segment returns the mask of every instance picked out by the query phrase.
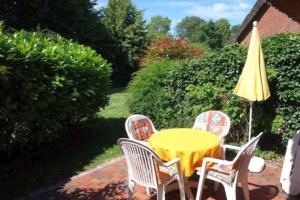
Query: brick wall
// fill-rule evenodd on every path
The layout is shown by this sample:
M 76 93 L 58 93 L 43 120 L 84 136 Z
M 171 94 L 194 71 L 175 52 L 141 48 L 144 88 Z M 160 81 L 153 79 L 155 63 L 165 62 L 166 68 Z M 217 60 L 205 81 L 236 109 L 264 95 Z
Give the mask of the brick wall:
M 265 9 L 264 13 L 261 13 L 260 18 L 261 19 L 257 19 L 258 23 L 257 25 L 261 38 L 264 38 L 273 35 L 277 33 L 294 32 L 300 32 L 300 22 L 289 16 L 284 12 L 281 11 L 272 5 L 270 5 Z M 243 43 L 249 43 L 251 35 L 251 28 L 246 35 L 246 37 L 240 42 Z M 297 8 L 293 7 L 293 9 L 297 9 L 299 12 L 298 17 L 300 14 L 300 3 L 297 3 Z

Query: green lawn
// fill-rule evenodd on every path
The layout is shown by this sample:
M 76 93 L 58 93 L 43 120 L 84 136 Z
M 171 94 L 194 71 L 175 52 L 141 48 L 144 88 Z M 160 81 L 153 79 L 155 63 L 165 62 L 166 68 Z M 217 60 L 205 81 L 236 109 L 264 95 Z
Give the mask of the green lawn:
M 128 94 L 125 88 L 120 88 L 114 90 L 110 96 L 110 101 L 109 106 L 99 112 L 96 119 L 87 122 L 72 130 L 72 137 L 63 139 L 50 145 L 46 145 L 35 153 L 30 155 L 30 159 L 16 166 L 11 169 L 6 166 L 0 166 L 0 169 L 6 169 L 4 175 L 0 176 L 0 189 L 1 187 L 0 199 L 12 199 L 13 197 L 24 196 L 33 191 L 67 179 L 84 171 L 91 169 L 107 160 L 121 155 L 121 151 L 116 144 L 117 139 L 121 137 L 127 137 L 124 126 L 125 121 L 129 114 L 127 103 Z

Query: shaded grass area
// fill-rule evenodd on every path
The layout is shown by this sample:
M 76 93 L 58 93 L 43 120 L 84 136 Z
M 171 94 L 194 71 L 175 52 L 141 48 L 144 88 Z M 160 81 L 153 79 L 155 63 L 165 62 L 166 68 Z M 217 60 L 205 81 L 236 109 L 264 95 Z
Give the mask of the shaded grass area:
M 71 130 L 72 137 L 65 138 L 50 144 L 46 144 L 34 152 L 24 152 L 16 162 L 0 166 L 5 172 L 0 177 L 0 199 L 11 199 L 22 196 L 26 196 L 31 192 L 61 181 L 65 181 L 69 178 L 82 172 L 91 169 L 107 160 L 122 154 L 116 143 L 117 139 L 121 137 L 127 137 L 124 127 L 124 123 L 129 114 L 129 112 L 126 104 L 128 95 L 125 88 L 119 88 L 114 90 L 110 96 L 110 101 L 109 105 L 106 109 L 99 112 L 96 119 L 88 121 Z

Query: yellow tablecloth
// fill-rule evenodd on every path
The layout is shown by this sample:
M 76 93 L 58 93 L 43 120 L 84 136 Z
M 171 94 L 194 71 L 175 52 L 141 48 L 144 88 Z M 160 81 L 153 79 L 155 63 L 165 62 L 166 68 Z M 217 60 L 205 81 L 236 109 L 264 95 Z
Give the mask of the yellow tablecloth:
M 183 175 L 186 177 L 188 177 L 192 175 L 196 167 L 202 166 L 201 165 L 204 157 L 214 157 L 218 158 L 221 154 L 220 141 L 219 137 L 211 133 L 205 131 L 195 130 L 187 128 L 176 128 L 172 129 L 167 129 L 159 131 L 152 135 L 149 140 L 149 143 L 151 147 L 162 159 L 167 161 L 171 160 L 175 158 L 180 158 Z

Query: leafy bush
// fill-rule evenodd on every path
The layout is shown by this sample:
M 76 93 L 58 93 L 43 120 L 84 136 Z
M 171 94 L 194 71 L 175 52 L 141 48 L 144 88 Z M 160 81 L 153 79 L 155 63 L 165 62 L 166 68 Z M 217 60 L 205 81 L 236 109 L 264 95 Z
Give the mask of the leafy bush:
M 148 62 L 147 66 L 142 68 L 134 74 L 135 78 L 130 82 L 129 87 L 129 93 L 136 96 L 129 99 L 129 103 L 132 111 L 138 113 L 145 113 L 146 109 L 148 111 L 147 113 L 151 119 L 154 118 L 162 122 L 165 121 L 169 121 L 174 116 L 166 116 L 168 111 L 166 108 L 165 112 L 155 112 L 160 110 L 168 106 L 169 102 L 165 97 L 168 90 L 167 88 L 161 86 L 166 86 L 166 77 L 168 73 L 173 67 L 178 65 L 179 61 L 162 60 L 158 61 Z
M 296 130 L 300 130 L 300 93 L 299 89 L 300 85 L 300 34 L 280 34 L 273 37 L 269 38 L 263 42 L 263 47 L 265 55 L 266 64 L 273 70 L 276 77 L 272 82 L 272 91 L 274 106 L 274 110 L 276 114 L 276 118 L 274 120 L 272 125 L 274 130 L 275 128 L 278 133 L 283 133 L 283 139 L 284 143 L 296 133 Z
M 247 138 L 248 120 L 248 102 L 232 94 L 232 92 L 238 80 L 245 62 L 247 50 L 248 49 L 242 46 L 235 45 L 226 47 L 215 53 L 196 59 L 192 59 L 168 66 L 173 63 L 166 63 L 162 62 L 156 65 L 146 65 L 145 70 L 139 72 L 131 83 L 129 89 L 131 89 L 132 99 L 138 99 L 138 101 L 131 101 L 130 108 L 132 112 L 141 113 L 151 116 L 155 124 L 160 128 L 179 126 L 191 127 L 196 116 L 201 112 L 211 109 L 217 109 L 222 110 L 229 115 L 232 122 L 230 134 L 229 138 L 239 141 Z M 283 134 L 283 141 L 292 136 L 299 127 L 300 111 L 299 113 L 300 94 L 298 90 L 299 86 L 300 74 L 300 38 L 299 34 L 285 34 L 272 37 L 263 41 L 263 47 L 266 63 L 269 84 L 271 91 L 271 98 L 263 102 L 255 102 L 254 107 L 253 132 L 263 131 L 269 133 L 273 130 L 278 130 Z M 149 70 L 156 71 L 155 78 L 145 75 Z M 159 69 L 165 69 L 161 74 Z M 151 85 L 154 80 L 155 88 Z M 139 88 L 139 90 L 132 90 L 132 88 Z M 138 83 L 137 79 L 143 80 Z M 159 101 L 155 98 L 159 97 Z
M 138 73 L 131 83 L 129 87 L 132 98 L 129 105 L 132 111 L 138 113 L 143 113 L 149 115 L 156 125 L 161 128 L 178 126 L 185 127 L 191 127 L 196 116 L 201 112 L 208 109 L 221 109 L 235 117 L 233 120 L 233 127 L 238 127 L 234 129 L 240 129 L 240 121 L 246 122 L 246 112 L 247 104 L 238 100 L 238 97 L 232 96 L 230 90 L 234 85 L 237 80 L 243 65 L 246 54 L 246 49 L 236 46 L 226 48 L 221 52 L 196 59 L 182 61 L 178 63 L 162 62 L 157 61 L 158 65 L 146 65 L 144 69 Z M 158 71 L 154 78 L 149 75 L 149 71 Z M 153 84 L 155 81 L 155 86 L 147 87 L 148 84 Z M 137 80 L 142 80 L 143 86 Z M 161 69 L 166 69 L 160 74 Z M 133 88 L 139 88 L 139 90 L 133 90 Z M 153 95 L 154 98 L 148 98 Z M 231 62 L 223 62 L 227 60 Z M 156 98 L 159 97 L 159 102 Z
M 177 39 L 165 38 L 163 39 L 154 41 L 148 48 L 147 54 L 144 60 L 145 63 L 154 59 L 181 59 L 197 57 L 203 56 L 205 53 L 201 50 L 192 46 L 191 45 L 188 40 L 181 39 Z
M 257 156 L 263 158 L 265 160 L 275 160 L 280 158 L 280 154 L 277 154 L 277 153 L 273 151 L 263 150 L 259 148 L 258 147 L 255 151 L 255 156 Z
M 5 69 L 4 73 L 0 73 L 0 96 L 1 100 L 0 115 L 0 151 L 7 151 L 17 147 L 35 145 L 43 142 L 50 141 L 63 135 L 67 125 L 76 123 L 83 119 L 91 117 L 108 103 L 108 90 L 110 86 L 110 80 L 111 70 L 110 65 L 93 50 L 89 48 L 65 39 L 58 35 L 51 33 L 21 31 L 13 33 L 6 32 L 0 23 L 0 66 Z

